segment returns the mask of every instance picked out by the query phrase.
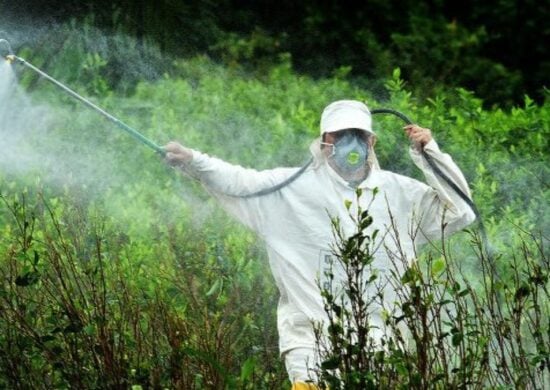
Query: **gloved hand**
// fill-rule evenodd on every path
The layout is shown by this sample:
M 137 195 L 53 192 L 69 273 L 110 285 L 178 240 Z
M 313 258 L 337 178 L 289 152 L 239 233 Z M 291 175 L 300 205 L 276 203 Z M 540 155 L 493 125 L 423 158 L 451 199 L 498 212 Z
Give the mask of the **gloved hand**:
M 418 150 L 423 150 L 424 146 L 428 143 L 433 139 L 432 134 L 430 129 L 423 128 L 415 124 L 410 124 L 403 128 L 411 141 L 414 147 Z
M 193 154 L 191 149 L 187 148 L 176 142 L 169 142 L 164 148 L 166 152 L 165 159 L 167 163 L 171 166 L 176 167 L 182 167 L 191 162 L 193 158 Z

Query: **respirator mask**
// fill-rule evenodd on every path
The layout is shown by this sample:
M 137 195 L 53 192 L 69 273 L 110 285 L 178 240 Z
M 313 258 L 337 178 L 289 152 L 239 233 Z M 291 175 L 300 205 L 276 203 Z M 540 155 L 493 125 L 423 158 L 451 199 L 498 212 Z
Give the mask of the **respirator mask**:
M 325 143 L 321 144 L 332 147 L 332 152 L 329 158 L 331 165 L 345 180 L 357 180 L 358 176 L 366 173 L 365 168 L 369 153 L 369 147 L 362 130 L 357 130 L 353 131 L 347 131 L 336 140 L 335 144 Z

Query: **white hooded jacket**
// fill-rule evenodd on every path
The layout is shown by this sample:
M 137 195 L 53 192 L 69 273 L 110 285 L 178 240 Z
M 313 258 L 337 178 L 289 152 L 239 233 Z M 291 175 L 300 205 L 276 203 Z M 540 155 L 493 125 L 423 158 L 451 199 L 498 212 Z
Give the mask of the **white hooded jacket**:
M 297 180 L 280 190 L 264 196 L 248 198 L 239 197 L 280 183 L 296 172 L 298 168 L 281 168 L 259 171 L 236 166 L 193 150 L 193 159 L 183 170 L 201 181 L 227 211 L 256 232 L 265 242 L 272 272 L 280 293 L 277 309 L 280 353 L 296 348 L 314 348 L 315 342 L 311 321 L 325 321 L 326 317 L 318 284 L 326 259 L 331 253 L 331 244 L 334 240 L 330 217 L 339 217 L 343 230 L 351 234 L 356 228 L 349 216 L 357 207 L 355 188 L 350 187 L 328 164 L 316 140 L 310 148 L 315 161 Z M 374 221 L 370 229 L 379 229 L 381 233 L 389 229 L 391 210 L 403 250 L 409 260 L 414 259 L 415 246 L 429 239 L 441 237 L 442 221 L 444 216 L 446 234 L 459 230 L 474 221 L 475 216 L 470 208 L 447 184 L 437 177 L 418 151 L 411 148 L 410 153 L 415 164 L 423 171 L 429 186 L 419 181 L 381 169 L 375 164 L 366 179 L 358 186 L 364 190 L 359 202 L 364 210 L 371 201 L 373 189 L 378 188 L 378 193 L 369 208 Z M 435 161 L 441 169 L 465 194 L 470 194 L 466 180 L 450 156 L 441 152 L 433 139 L 424 149 Z M 382 246 L 376 253 L 374 266 L 383 272 L 390 267 L 388 255 Z M 421 232 L 413 243 L 409 233 L 413 225 L 418 225 Z M 388 234 L 384 244 L 391 248 L 396 245 Z M 380 320 L 380 313 L 375 312 L 372 317 L 375 322 Z M 352 201 L 349 212 L 345 206 L 345 200 Z

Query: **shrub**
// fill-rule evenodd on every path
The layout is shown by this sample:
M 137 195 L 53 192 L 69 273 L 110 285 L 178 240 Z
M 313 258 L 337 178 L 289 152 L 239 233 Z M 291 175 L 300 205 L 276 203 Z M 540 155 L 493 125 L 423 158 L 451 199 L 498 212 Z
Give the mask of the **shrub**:
M 382 277 L 383 271 L 373 266 L 375 249 L 381 248 L 378 230 L 369 230 L 373 222 L 368 210 L 359 209 L 351 217 L 356 223 L 356 233 L 348 237 L 342 232 L 338 219 L 332 220 L 335 237 L 334 254 L 336 258 L 326 274 L 330 284 L 321 286 L 328 323 L 315 325 L 320 361 L 315 369 L 323 388 L 338 389 L 399 389 L 510 388 L 546 388 L 550 383 L 550 282 L 549 277 L 550 261 L 543 237 L 518 229 L 519 241 L 504 253 L 489 255 L 478 236 L 470 231 L 472 248 L 476 254 L 480 276 L 468 272 L 449 247 L 446 239 L 426 252 L 423 258 L 409 265 L 406 254 L 388 250 L 391 270 Z M 396 293 L 396 303 L 384 298 L 384 287 L 387 282 Z M 382 327 L 370 318 L 370 312 L 383 310 L 384 322 Z M 342 278 L 338 279 L 336 269 L 343 270 Z M 372 336 L 373 331 L 381 337 Z
M 127 388 L 131 387 L 196 389 L 209 388 L 278 388 L 283 378 L 279 362 L 273 358 L 276 340 L 270 324 L 273 320 L 275 303 L 269 297 L 274 295 L 262 279 L 263 272 L 253 271 L 258 265 L 254 246 L 244 246 L 230 234 L 212 242 L 203 235 L 219 233 L 188 230 L 185 234 L 170 229 L 158 237 L 160 244 L 129 237 L 108 221 L 90 216 L 86 207 L 45 198 L 22 191 L 19 195 L 1 195 L 2 232 L 0 266 L 0 386 L 4 388 Z

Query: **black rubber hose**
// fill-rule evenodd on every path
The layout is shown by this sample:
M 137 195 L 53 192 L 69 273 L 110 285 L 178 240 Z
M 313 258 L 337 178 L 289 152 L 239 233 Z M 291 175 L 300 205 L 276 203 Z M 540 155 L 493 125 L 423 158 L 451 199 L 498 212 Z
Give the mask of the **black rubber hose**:
M 481 220 L 479 213 L 475 205 L 467 195 L 447 176 L 436 165 L 431 157 L 425 151 L 421 151 L 423 156 L 434 171 L 438 175 L 469 205 L 474 212 L 477 219 Z M 311 159 L 295 173 L 287 179 L 280 183 L 275 185 L 250 194 L 235 196 L 237 197 L 246 198 L 250 198 L 267 195 L 277 191 L 285 187 L 293 182 L 304 173 L 306 169 L 310 166 L 314 159 Z M 411 124 L 413 123 L 407 116 L 400 112 L 392 109 L 382 108 L 371 110 L 371 114 L 391 114 L 400 118 L 407 124 Z
M 234 195 L 232 196 L 243 198 L 250 198 L 262 196 L 270 194 L 275 192 L 285 187 L 293 182 L 304 173 L 307 168 L 312 164 L 314 158 L 310 158 L 307 163 L 291 176 L 287 179 L 282 182 L 271 187 L 266 188 L 259 191 L 244 195 Z M 401 113 L 395 110 L 389 109 L 375 109 L 371 110 L 371 114 L 386 113 L 392 114 L 400 118 L 408 124 L 412 123 L 408 117 Z
M 237 197 L 244 198 L 250 198 L 262 196 L 270 194 L 275 192 L 285 187 L 293 182 L 304 173 L 307 168 L 312 164 L 314 158 L 310 158 L 309 161 L 290 177 L 280 183 L 275 185 L 253 193 L 244 195 L 240 195 Z
M 494 275 L 498 275 L 494 261 L 493 251 L 490 246 L 486 230 L 480 213 L 474 202 L 437 166 L 432 157 L 423 150 L 422 150 L 421 154 L 435 173 L 438 176 L 448 184 L 452 189 L 471 209 L 474 213 L 477 221 L 482 242 L 483 247 L 486 249 L 486 255 L 490 263 Z M 402 119 L 407 124 L 413 124 L 413 122 L 405 115 L 395 110 L 382 108 L 383 109 L 375 109 L 371 110 L 371 114 L 387 113 L 392 114 Z
M 423 150 L 422 150 L 421 154 L 425 159 L 434 172 L 450 186 L 468 205 L 472 210 L 479 221 L 481 221 L 480 215 L 478 209 L 470 198 L 436 165 L 432 157 Z M 374 114 L 385 113 L 392 114 L 400 118 L 408 125 L 414 123 L 405 115 L 395 110 L 391 109 L 373 109 L 370 114 Z

